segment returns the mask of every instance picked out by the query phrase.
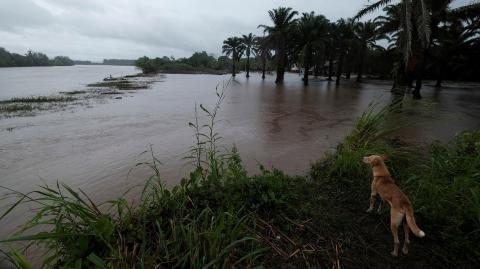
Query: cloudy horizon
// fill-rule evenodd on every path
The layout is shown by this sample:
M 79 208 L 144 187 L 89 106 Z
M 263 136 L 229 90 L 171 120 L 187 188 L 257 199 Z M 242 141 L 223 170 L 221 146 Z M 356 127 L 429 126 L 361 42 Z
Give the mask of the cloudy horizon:
M 73 0 L 69 1 L 57 0 L 0 0 L 0 46 L 11 52 L 23 54 L 30 50 L 44 53 L 51 57 L 62 55 L 78 60 L 100 61 L 107 58 L 135 59 L 144 55 L 151 57 L 172 56 L 176 58 L 189 56 L 196 51 L 205 51 L 216 56 L 221 55 L 222 41 L 228 37 L 251 33 L 262 36 L 262 30 L 256 28 L 260 24 L 271 24 L 266 11 L 281 6 L 291 7 L 300 12 L 314 12 L 325 16 L 332 21 L 342 18 L 351 17 L 369 1 L 365 0 L 325 0 L 309 1 L 305 0 L 225 1 L 214 0 L 194 1 L 183 0 L 169 1 L 140 0 L 136 1 L 122 0 Z

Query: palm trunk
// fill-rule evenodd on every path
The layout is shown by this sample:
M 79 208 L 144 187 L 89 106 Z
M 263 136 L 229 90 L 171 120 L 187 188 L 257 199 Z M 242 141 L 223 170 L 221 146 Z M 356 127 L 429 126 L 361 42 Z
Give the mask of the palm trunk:
M 319 68 L 320 64 L 318 62 L 314 67 L 314 76 L 317 77 L 320 75 L 320 66 Z
M 440 63 L 438 67 L 437 78 L 436 82 L 435 87 L 439 88 L 442 87 L 443 71 L 443 63 Z
M 332 81 L 333 71 L 333 60 L 331 56 L 332 55 L 329 55 L 329 59 L 328 74 L 328 81 Z
M 415 88 L 412 92 L 414 100 L 415 99 L 421 99 L 422 97 L 420 93 L 420 90 L 422 86 L 422 78 L 421 76 L 417 78 Z
M 285 46 L 283 38 L 279 41 L 279 42 L 277 62 L 277 76 L 275 82 L 276 83 L 283 83 L 284 79 L 285 59 L 285 50 L 284 46 Z
M 345 53 L 343 49 L 340 54 L 338 63 L 337 68 L 336 81 L 336 85 L 338 85 L 340 84 L 340 80 L 342 72 L 343 64 L 344 55 Z
M 233 50 L 232 55 L 232 77 L 235 77 L 236 75 L 236 68 L 235 64 L 236 58 L 236 52 L 237 51 Z
M 351 74 L 353 58 L 349 52 L 346 57 L 347 61 L 346 68 L 345 78 L 348 79 L 352 78 L 351 77 Z
M 304 69 L 305 67 L 304 74 L 304 79 L 303 77 L 304 85 L 306 86 L 308 85 L 309 73 L 310 66 L 311 52 L 310 44 L 307 44 L 305 48 L 304 57 Z
M 392 92 L 397 93 L 404 93 L 405 89 L 408 85 L 408 79 L 407 74 L 405 71 L 406 69 L 405 64 L 403 60 L 398 60 L 394 65 L 392 69 L 392 74 L 393 84 L 391 90 Z
M 264 55 L 262 58 L 262 79 L 265 79 L 266 65 L 266 58 Z
M 364 57 L 364 50 L 362 50 L 362 52 L 360 56 L 360 60 L 358 68 L 358 72 L 356 82 L 360 83 L 362 80 L 363 73 Z
M 421 87 L 422 89 L 423 76 L 426 63 L 427 53 L 426 49 L 420 48 L 418 54 L 418 59 L 419 61 L 416 67 L 415 73 L 416 77 L 416 81 L 415 88 L 412 92 L 414 100 L 415 99 L 422 99 L 422 97 L 420 93 Z
M 247 57 L 247 61 L 246 66 L 247 64 L 246 69 L 246 77 L 248 78 L 250 77 L 249 72 L 250 74 L 250 56 L 248 53 Z

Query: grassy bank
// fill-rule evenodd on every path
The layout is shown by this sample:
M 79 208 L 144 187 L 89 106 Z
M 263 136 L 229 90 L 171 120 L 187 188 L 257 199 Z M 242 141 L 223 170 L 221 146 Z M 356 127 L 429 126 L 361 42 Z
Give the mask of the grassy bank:
M 269 268 L 341 268 L 393 268 L 472 267 L 480 262 L 477 244 L 480 238 L 480 131 L 459 134 L 449 145 L 435 143 L 427 149 L 407 145 L 394 138 L 395 129 L 388 127 L 390 110 L 372 108 L 359 118 L 352 132 L 339 144 L 335 153 L 331 153 L 312 165 L 309 177 L 291 177 L 279 170 L 262 168 L 262 174 L 248 176 L 236 148 L 224 151 L 215 124 L 223 94 L 218 92 L 219 102 L 212 107 L 197 106 L 195 121 L 189 123 L 196 139 L 187 158 L 197 168 L 174 189 L 165 189 L 157 161 L 152 151 L 151 161 L 139 164 L 151 168 L 152 176 L 147 179 L 140 195 L 140 204 L 131 206 L 123 197 L 105 203 L 111 210 L 102 210 L 83 193 L 62 184 L 41 187 L 36 191 L 26 194 L 9 191 L 18 200 L 2 213 L 1 218 L 7 216 L 20 205 L 26 204 L 35 209 L 36 215 L 13 236 L 2 241 L 7 250 L 10 243 L 20 241 L 39 243 L 47 250 L 44 268 L 247 268 L 259 266 Z M 393 259 L 389 253 L 392 247 L 388 209 L 376 214 L 366 214 L 370 189 L 371 172 L 361 161 L 362 156 L 374 153 L 386 153 L 390 156 L 387 164 L 396 180 L 412 200 L 418 225 L 428 234 L 425 239 L 413 239 L 410 255 Z M 11 250 L 6 257 L 20 268 L 30 268 L 20 251 Z M 204 114 L 208 122 L 201 122 L 198 114 Z M 31 233 L 40 227 L 46 232 Z

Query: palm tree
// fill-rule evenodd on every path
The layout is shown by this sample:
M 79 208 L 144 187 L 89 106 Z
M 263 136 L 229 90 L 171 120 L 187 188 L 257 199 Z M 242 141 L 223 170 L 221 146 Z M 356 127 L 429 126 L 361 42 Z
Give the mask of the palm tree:
M 290 35 L 292 26 L 295 21 L 294 17 L 299 13 L 297 11 L 293 11 L 292 8 L 281 7 L 268 11 L 269 16 L 272 21 L 274 25 L 273 26 L 261 25 L 257 26 L 264 29 L 264 32 L 268 33 L 275 42 L 275 55 L 277 63 L 277 76 L 275 82 L 278 83 L 283 83 L 284 77 L 286 54 L 286 45 L 289 34 Z
M 350 52 L 352 44 L 354 40 L 353 25 L 353 20 L 348 20 L 341 19 L 336 22 L 335 27 L 331 33 L 334 45 L 334 46 L 338 51 L 338 58 L 336 76 L 336 85 L 340 85 L 340 80 L 343 69 L 343 64 L 345 56 Z
M 268 59 L 271 58 L 271 50 L 272 44 L 271 39 L 267 36 L 265 37 L 256 37 L 255 40 L 255 44 L 254 49 L 253 51 L 255 55 L 261 59 L 262 65 L 262 79 L 265 79 L 266 66 L 267 62 Z
M 434 34 L 438 23 L 438 18 L 443 14 L 453 0 L 379 0 L 359 11 L 355 18 L 357 19 L 382 7 L 388 6 L 393 2 L 399 3 L 398 11 L 400 20 L 397 30 L 397 46 L 400 50 L 403 56 L 403 60 L 405 67 L 405 71 L 406 75 L 410 81 L 416 80 L 416 84 L 415 89 L 412 93 L 415 99 L 421 99 L 420 91 L 422 84 L 422 79 L 426 58 L 426 50 L 432 45 L 431 41 L 432 25 Z M 473 1 L 471 4 L 458 8 L 464 10 L 474 9 L 478 8 L 478 1 Z
M 249 75 L 250 71 L 250 57 L 252 49 L 255 44 L 255 36 L 251 33 L 247 35 L 242 35 L 242 40 L 245 51 L 245 54 L 247 58 L 246 69 L 246 76 L 247 78 L 251 76 Z
M 235 66 L 236 68 L 235 63 L 240 60 L 244 50 L 244 47 L 242 39 L 237 37 L 230 37 L 223 41 L 223 44 L 222 51 L 228 56 L 232 55 L 232 76 L 235 77 L 236 73 Z
M 378 29 L 379 24 L 370 20 L 365 22 L 359 22 L 354 24 L 354 31 L 359 47 L 359 58 L 357 78 L 356 81 L 361 83 L 363 73 L 363 69 L 365 57 L 368 49 L 376 48 L 382 50 L 383 50 L 383 47 L 376 45 L 376 40 L 386 38 L 386 36 L 379 34 Z
M 430 26 L 431 12 L 427 4 L 427 0 L 400 0 L 400 10 L 401 14 L 397 42 L 397 46 L 400 50 L 403 56 L 406 72 L 410 80 L 417 79 L 415 90 L 412 92 L 415 99 L 421 99 L 420 91 L 422 80 L 422 75 L 425 58 L 425 49 L 429 46 L 431 30 Z M 379 0 L 374 3 L 364 8 L 356 15 L 356 18 L 361 17 L 368 13 L 372 12 L 381 7 L 390 4 L 394 0 Z
M 337 32 L 336 25 L 334 22 L 330 22 L 327 26 L 328 30 L 327 33 L 328 35 L 325 41 L 324 51 L 324 55 L 325 59 L 327 59 L 329 63 L 328 65 L 328 69 L 327 73 L 328 77 L 327 79 L 328 81 L 332 81 L 333 72 L 335 55 L 336 54 L 335 33 Z
M 319 43 L 323 41 L 321 34 L 325 34 L 328 22 L 328 21 L 325 17 L 320 15 L 316 16 L 313 11 L 310 13 L 303 13 L 301 18 L 298 21 L 296 29 L 297 35 L 296 33 L 297 42 L 299 47 L 298 50 L 302 51 L 303 55 L 303 65 L 305 70 L 303 79 L 304 85 L 308 85 L 308 78 L 309 70 L 311 66 L 312 62 L 314 48 Z
M 454 11 L 445 14 L 445 18 L 442 22 L 442 26 L 437 29 L 433 50 L 435 65 L 437 68 L 437 76 L 436 87 L 441 87 L 443 78 L 447 68 L 453 69 L 457 68 L 461 68 L 461 64 L 468 56 L 465 55 L 474 44 L 480 42 L 480 16 L 476 14 L 471 14 L 460 11 Z

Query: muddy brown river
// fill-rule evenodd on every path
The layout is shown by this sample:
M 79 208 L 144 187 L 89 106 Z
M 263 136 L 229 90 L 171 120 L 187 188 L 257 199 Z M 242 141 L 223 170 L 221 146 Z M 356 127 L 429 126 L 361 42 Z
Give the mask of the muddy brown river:
M 53 184 L 58 180 L 85 191 L 96 201 L 104 201 L 118 196 L 130 187 L 142 183 L 149 173 L 143 169 L 133 169 L 137 162 L 148 160 L 148 154 L 140 154 L 151 147 L 160 161 L 162 176 L 168 186 L 174 185 L 191 170 L 183 158 L 194 141 L 192 130 L 188 126 L 188 122 L 194 120 L 194 103 L 210 106 L 216 102 L 215 88 L 218 84 L 228 80 L 230 76 L 206 75 L 180 75 L 168 74 L 161 77 L 161 82 L 152 84 L 150 89 L 128 93 L 121 99 L 112 98 L 89 106 L 81 105 L 65 110 L 41 113 L 35 116 L 0 118 L 0 185 L 26 192 L 44 183 Z M 337 143 L 351 128 L 355 120 L 374 99 L 387 105 L 391 100 L 390 82 L 377 81 L 359 85 L 345 80 L 340 87 L 321 79 L 313 79 L 310 86 L 304 87 L 297 74 L 287 74 L 285 85 L 275 86 L 274 76 L 268 76 L 263 82 L 257 73 L 247 80 L 241 73 L 226 90 L 226 97 L 220 109 L 218 131 L 224 138 L 221 143 L 228 147 L 236 145 L 249 172 L 258 173 L 258 164 L 279 168 L 290 174 L 307 174 L 310 163 L 322 157 L 325 152 L 334 149 Z M 411 126 L 401 133 L 402 138 L 419 143 L 425 143 L 437 139 L 445 141 L 460 131 L 480 127 L 480 86 L 473 84 L 448 83 L 440 90 L 427 86 L 423 90 L 424 100 L 409 102 Z M 78 90 L 109 75 L 124 75 L 138 72 L 132 67 L 95 66 L 74 66 L 70 67 L 7 68 L 0 70 L 0 99 L 22 96 L 55 94 L 61 91 Z M 2 223 L 0 234 L 9 233 L 18 223 L 18 213 Z

